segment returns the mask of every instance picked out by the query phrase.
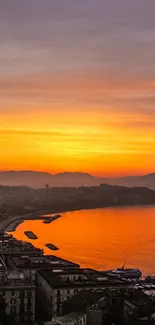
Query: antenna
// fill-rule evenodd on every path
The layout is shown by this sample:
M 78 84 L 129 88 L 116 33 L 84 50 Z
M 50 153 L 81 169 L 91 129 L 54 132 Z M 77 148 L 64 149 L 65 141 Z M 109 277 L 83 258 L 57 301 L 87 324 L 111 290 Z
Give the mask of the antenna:
M 126 264 L 126 261 L 122 267 L 123 270 Z

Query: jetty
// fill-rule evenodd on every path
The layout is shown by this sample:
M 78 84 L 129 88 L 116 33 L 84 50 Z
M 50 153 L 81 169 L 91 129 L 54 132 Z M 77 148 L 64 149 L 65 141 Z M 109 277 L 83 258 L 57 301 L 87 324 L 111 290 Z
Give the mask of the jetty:
M 8 225 L 6 229 L 6 232 L 12 232 L 16 231 L 16 229 L 20 224 L 24 222 L 24 220 L 18 220 Z
M 51 217 L 46 217 L 46 219 L 44 219 L 43 223 L 48 224 L 56 220 L 62 216 L 59 214 Z
M 25 231 L 24 234 L 30 239 L 38 239 L 38 237 L 31 231 Z
M 51 250 L 59 250 L 59 248 L 52 244 L 51 243 L 47 243 L 45 246 Z

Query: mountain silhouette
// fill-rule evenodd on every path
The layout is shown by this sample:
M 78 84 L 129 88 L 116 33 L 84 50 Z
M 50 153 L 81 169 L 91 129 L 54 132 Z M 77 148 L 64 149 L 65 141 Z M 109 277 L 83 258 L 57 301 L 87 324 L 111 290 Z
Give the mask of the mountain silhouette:
M 110 185 L 117 185 L 131 187 L 147 187 L 155 190 L 155 173 L 150 174 L 141 176 L 130 176 L 114 178 L 101 178 L 93 176 L 87 173 L 73 172 L 74 173 L 68 172 L 61 173 L 55 174 L 51 174 L 43 172 L 29 171 L 6 171 L 4 172 L 0 172 L 0 185 L 11 186 L 28 186 L 34 188 L 39 188 L 44 187 L 47 183 L 51 187 L 64 187 L 64 186 L 68 187 L 91 186 L 98 186 L 101 184 L 106 183 Z

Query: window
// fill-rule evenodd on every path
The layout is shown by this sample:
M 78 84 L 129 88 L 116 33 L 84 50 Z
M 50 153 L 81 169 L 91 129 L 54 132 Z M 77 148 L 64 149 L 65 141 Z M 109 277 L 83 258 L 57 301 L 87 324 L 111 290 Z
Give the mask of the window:
M 27 305 L 27 312 L 30 313 L 32 308 L 31 309 L 32 306 L 31 305 Z
M 12 296 L 15 296 L 15 292 L 13 290 L 12 292 Z
M 23 302 L 20 306 L 20 313 L 23 314 L 24 312 L 24 306 Z
M 31 322 L 32 322 L 32 316 L 28 316 L 28 321 Z
M 11 314 L 15 314 L 16 312 L 16 308 L 15 307 L 11 307 Z
M 16 299 L 11 299 L 11 304 L 16 304 Z
M 67 294 L 70 294 L 70 290 L 67 290 Z
M 24 297 L 25 296 L 25 292 L 23 291 L 20 293 L 21 297 Z
M 60 295 L 60 290 L 57 290 L 57 295 Z
M 112 298 L 112 305 L 116 305 L 117 302 L 115 298 Z

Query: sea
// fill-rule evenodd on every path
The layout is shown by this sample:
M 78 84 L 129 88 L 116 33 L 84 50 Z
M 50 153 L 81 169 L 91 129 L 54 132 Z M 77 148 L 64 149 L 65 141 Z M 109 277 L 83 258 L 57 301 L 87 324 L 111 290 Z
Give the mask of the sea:
M 86 210 L 63 213 L 60 218 L 49 224 L 44 224 L 42 220 L 29 220 L 25 221 L 17 227 L 16 231 L 12 233 L 15 238 L 33 243 L 34 246 L 44 249 L 45 254 L 52 254 L 74 262 L 78 263 L 83 267 L 93 268 L 97 270 L 108 270 L 117 268 L 122 266 L 138 268 L 143 271 L 143 275 L 155 275 L 155 206 L 141 206 L 128 207 L 121 207 Z M 38 240 L 29 240 L 23 232 L 32 230 L 37 236 Z M 45 243 L 51 243 L 58 247 L 59 251 L 52 251 L 45 247 Z

